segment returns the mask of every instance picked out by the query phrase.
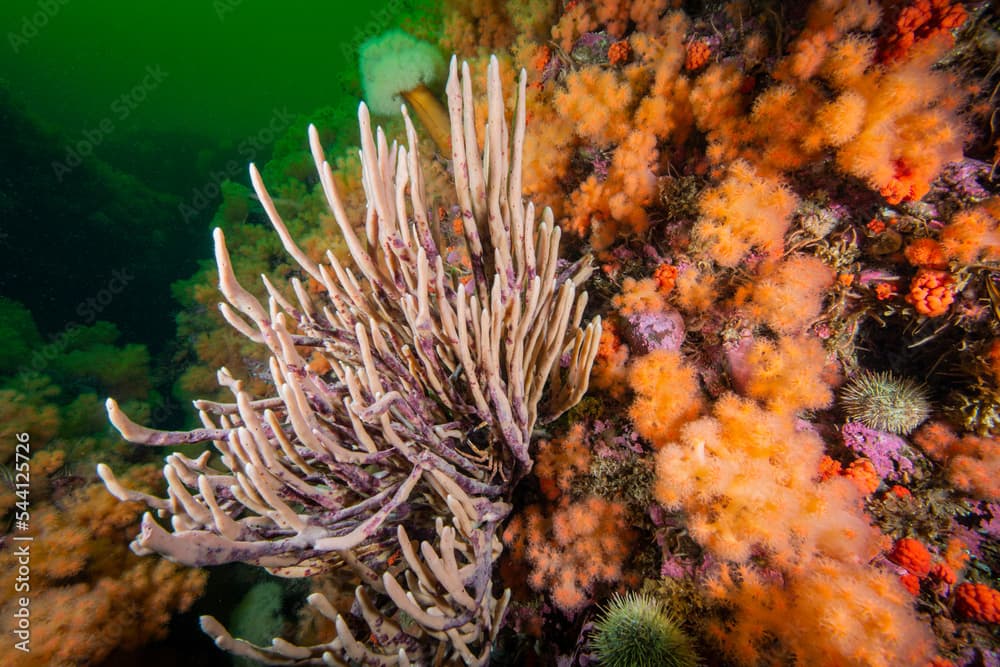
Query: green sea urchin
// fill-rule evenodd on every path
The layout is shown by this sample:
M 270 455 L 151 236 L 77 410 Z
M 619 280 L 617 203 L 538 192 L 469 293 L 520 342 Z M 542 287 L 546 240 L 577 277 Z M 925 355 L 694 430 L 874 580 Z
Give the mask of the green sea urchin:
M 840 394 L 841 404 L 849 420 L 859 422 L 871 428 L 898 434 L 909 434 L 929 416 L 930 406 L 925 386 L 911 379 L 897 376 L 889 372 L 873 372 L 865 370 L 859 373 L 846 384 Z
M 643 667 L 650 666 L 675 667 L 693 667 L 698 664 L 698 658 L 692 647 L 690 640 L 656 599 L 649 595 L 630 592 L 623 596 L 615 594 L 597 622 L 591 640 L 594 655 L 604 667 Z

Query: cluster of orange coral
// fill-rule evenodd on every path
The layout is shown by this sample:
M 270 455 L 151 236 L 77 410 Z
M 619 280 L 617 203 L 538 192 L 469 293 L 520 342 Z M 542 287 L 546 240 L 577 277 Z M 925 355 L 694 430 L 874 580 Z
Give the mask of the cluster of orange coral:
M 676 284 L 676 280 L 678 275 L 678 270 L 676 266 L 664 263 L 659 265 L 654 272 L 653 278 L 656 280 L 658 290 L 661 294 L 666 295 L 670 293 Z
M 715 585 L 709 586 L 709 594 L 732 609 L 732 619 L 727 622 L 710 621 L 709 632 L 736 662 L 742 665 L 775 664 L 774 656 L 767 653 L 775 638 L 795 659 L 795 664 L 834 667 L 847 665 L 861 667 L 891 667 L 927 664 L 933 654 L 933 641 L 927 629 L 910 609 L 913 599 L 894 575 L 862 564 L 820 558 L 771 576 L 750 567 L 738 567 L 736 578 L 724 567 Z
M 517 561 L 525 561 L 530 564 L 529 585 L 536 590 L 549 592 L 555 605 L 569 614 L 582 609 L 589 601 L 588 595 L 597 582 L 616 582 L 622 575 L 624 563 L 630 554 L 635 534 L 627 525 L 623 505 L 593 495 L 576 502 L 561 501 L 551 513 L 537 506 L 531 506 L 510 521 L 502 538 L 510 549 L 510 556 Z
M 819 480 L 824 481 L 840 476 L 851 481 L 863 495 L 867 496 L 875 492 L 882 483 L 874 466 L 870 460 L 862 457 L 852 461 L 846 469 L 836 460 L 826 454 L 820 462 L 819 475 Z M 905 491 L 905 488 L 898 487 Z
M 627 41 L 624 40 L 611 44 L 608 50 L 608 57 L 610 65 L 622 65 L 629 61 L 632 55 L 632 51 L 631 47 Z
M 41 665 L 97 664 L 116 649 L 133 649 L 166 636 L 171 615 L 187 610 L 200 595 L 207 579 L 205 572 L 180 566 L 163 559 L 141 558 L 128 552 L 128 539 L 135 533 L 141 509 L 136 503 L 120 503 L 98 482 L 87 485 L 55 503 L 39 502 L 31 512 L 34 535 L 31 562 L 31 601 L 32 639 L 30 655 L 15 650 L 11 641 L 0 645 L 0 664 Z M 0 553 L 0 610 L 4 610 L 0 628 L 8 638 L 15 619 L 11 612 L 17 603 L 14 582 L 18 570 L 16 557 L 11 549 Z M 132 487 L 146 488 L 160 473 L 154 465 L 134 468 L 127 476 Z
M 719 186 L 707 189 L 702 195 L 699 204 L 700 217 L 693 230 L 694 238 L 703 245 L 708 255 L 723 267 L 735 267 L 754 247 L 772 257 L 780 256 L 783 249 L 783 240 L 790 224 L 790 217 L 798 202 L 797 197 L 776 179 L 760 175 L 748 162 L 738 160 L 729 166 L 727 177 Z
M 745 308 L 755 321 L 766 324 L 779 333 L 788 334 L 799 334 L 814 322 L 821 313 L 823 300 L 829 287 L 834 283 L 835 272 L 820 259 L 814 256 L 797 254 L 778 262 L 765 264 L 753 283 L 737 294 L 736 303 L 740 305 L 748 299 Z
M 963 582 L 956 587 L 954 594 L 956 611 L 970 620 L 985 623 L 1000 623 L 1000 591 L 980 583 Z
M 872 3 L 825 1 L 812 4 L 805 28 L 791 44 L 791 53 L 779 64 L 774 76 L 779 80 L 752 100 L 741 92 L 743 75 L 735 65 L 724 63 L 710 66 L 695 82 L 690 95 L 698 125 L 707 134 L 710 144 L 706 157 L 718 165 L 743 157 L 765 174 L 774 174 L 800 168 L 808 163 L 824 159 L 833 148 L 836 164 L 843 172 L 861 178 L 893 204 L 922 198 L 945 163 L 962 158 L 963 129 L 956 113 L 958 102 L 949 75 L 931 70 L 940 50 L 925 48 L 908 59 L 884 68 L 875 67 L 875 45 L 852 30 L 870 30 L 878 20 L 878 8 Z
M 826 352 L 819 340 L 804 336 L 781 336 L 776 344 L 766 339 L 755 341 L 748 351 L 746 359 L 748 377 L 743 386 L 744 394 L 765 402 L 771 410 L 783 410 L 795 413 L 801 410 L 826 408 L 832 403 L 832 393 L 824 377 L 827 370 Z
M 638 433 L 658 449 L 677 438 L 683 425 L 698 416 L 705 409 L 694 370 L 684 363 L 680 353 L 667 350 L 655 350 L 633 361 L 628 373 L 628 383 L 637 395 L 628 413 Z
M 905 59 L 916 45 L 927 40 L 940 39 L 949 47 L 953 44 L 952 31 L 960 27 L 967 19 L 967 12 L 961 3 L 951 3 L 947 0 L 913 0 L 913 2 L 899 10 L 894 22 L 892 31 L 881 41 L 879 49 L 879 60 L 886 63 Z
M 690 81 L 680 73 L 685 60 L 684 37 L 689 23 L 683 14 L 675 13 L 662 17 L 652 5 L 639 11 L 640 21 L 651 30 L 632 34 L 626 43 L 632 54 L 625 60 L 624 47 L 615 46 L 613 69 L 594 64 L 569 71 L 560 84 L 534 88 L 529 95 L 529 113 L 537 113 L 529 127 L 525 147 L 525 192 L 551 207 L 566 227 L 589 239 L 596 249 L 607 248 L 620 233 L 643 233 L 649 224 L 647 210 L 657 193 L 657 178 L 660 167 L 660 144 L 669 138 L 676 146 L 684 142 L 692 124 L 688 94 Z M 604 2 L 595 8 L 579 3 L 567 9 L 554 34 L 568 28 L 571 35 L 596 26 L 598 21 L 618 22 L 621 16 L 631 16 L 639 3 L 622 2 L 610 11 Z M 566 206 L 561 184 L 570 174 L 570 156 L 582 149 L 596 156 L 593 172 L 585 176 L 570 195 Z
M 945 466 L 949 480 L 959 488 L 981 499 L 992 501 L 1000 501 L 1000 446 L 995 438 L 966 435 L 960 438 L 950 427 L 941 422 L 930 422 L 914 434 L 914 441 L 928 456 Z
M 909 292 L 905 298 L 908 303 L 912 304 L 918 313 L 930 317 L 937 317 L 945 314 L 954 300 L 953 281 L 948 273 L 944 271 L 925 268 L 921 268 L 911 281 Z
M 575 475 L 586 473 L 590 466 L 591 457 L 589 444 L 585 440 L 586 433 L 583 424 L 579 423 L 573 425 L 567 433 L 559 439 L 541 441 L 535 459 L 534 473 L 538 477 L 542 491 L 549 500 L 556 500 L 560 495 L 571 492 Z
M 832 479 L 819 485 L 813 481 L 823 455 L 823 443 L 815 432 L 797 429 L 793 413 L 766 411 L 753 402 L 730 394 L 718 399 L 710 416 L 689 422 L 681 429 L 679 439 L 662 447 L 657 455 L 655 495 L 666 506 L 683 508 L 688 514 L 691 534 L 719 558 L 743 562 L 760 546 L 782 562 L 799 562 L 821 555 L 843 559 L 858 554 L 876 555 L 881 540 L 858 511 L 861 496 L 848 479 Z
M 622 341 L 612 320 L 608 320 L 603 323 L 601 336 L 597 355 L 591 375 L 591 386 L 607 392 L 611 397 L 619 399 L 624 396 L 628 371 L 629 350 L 627 345 Z
M 906 248 L 904 254 L 910 264 L 918 267 L 939 270 L 945 268 L 947 263 L 943 248 L 939 242 L 931 238 L 925 237 L 913 240 Z
M 843 472 L 844 476 L 852 481 L 865 496 L 869 495 L 875 492 L 881 483 L 881 480 L 872 462 L 868 459 L 862 457 L 851 462 L 847 468 Z
M 667 305 L 658 278 L 647 278 L 641 279 L 627 278 L 623 281 L 620 293 L 613 297 L 612 304 L 622 315 L 627 316 L 647 312 L 662 311 Z
M 685 70 L 692 71 L 699 69 L 707 63 L 711 54 L 711 49 L 706 42 L 699 40 L 687 42 L 685 49 L 686 50 L 685 61 Z
M 963 264 L 969 264 L 979 261 L 1000 261 L 1000 224 L 997 219 L 1000 215 L 1000 199 L 994 198 L 979 206 L 962 210 L 955 214 L 948 225 L 941 231 L 940 240 L 942 251 L 948 259 L 953 259 Z
M 895 542 L 891 551 L 887 554 L 887 558 L 892 562 L 902 567 L 918 578 L 926 577 L 931 572 L 931 554 L 920 541 L 912 538 L 901 538 Z

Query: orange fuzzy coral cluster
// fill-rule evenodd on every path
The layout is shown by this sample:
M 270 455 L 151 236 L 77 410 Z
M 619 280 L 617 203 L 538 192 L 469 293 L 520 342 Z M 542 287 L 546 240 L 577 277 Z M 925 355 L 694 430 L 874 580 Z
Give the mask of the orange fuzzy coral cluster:
M 994 438 L 966 435 L 960 438 L 946 425 L 940 422 L 930 422 L 914 434 L 914 442 L 930 457 L 945 466 L 949 480 L 959 488 L 979 498 L 990 501 L 1000 501 L 1000 443 Z
M 843 476 L 851 480 L 863 495 L 869 495 L 875 492 L 881 483 L 881 480 L 872 462 L 868 459 L 863 457 L 852 461 L 849 465 L 843 472 Z
M 945 255 L 940 243 L 931 238 L 925 237 L 913 240 L 906 248 L 904 254 L 910 264 L 923 268 L 936 269 L 944 269 L 947 263 Z
M 740 580 L 732 579 L 725 567 L 710 593 L 733 609 L 733 622 L 713 625 L 711 631 L 722 647 L 743 665 L 769 661 L 770 638 L 776 638 L 805 665 L 879 665 L 918 664 L 931 658 L 933 645 L 929 632 L 910 608 L 910 596 L 895 576 L 869 567 L 868 562 L 882 547 L 882 538 L 861 512 L 860 494 L 851 481 L 839 476 L 818 483 L 813 479 L 823 454 L 823 442 L 814 431 L 798 428 L 792 415 L 764 410 L 748 400 L 728 394 L 716 402 L 712 415 L 685 425 L 678 442 L 663 447 L 657 454 L 655 495 L 664 505 L 686 511 L 690 534 L 718 558 L 745 564 L 756 553 L 779 569 L 766 577 L 750 565 L 739 566 Z
M 723 267 L 734 267 L 755 247 L 772 257 L 779 256 L 783 249 L 783 240 L 790 223 L 790 217 L 799 200 L 779 180 L 759 175 L 749 163 L 739 160 L 730 165 L 727 176 L 719 186 L 705 190 L 699 202 L 700 217 L 693 228 L 694 238 L 703 245 L 708 255 Z
M 166 560 L 141 558 L 128 552 L 127 536 L 135 532 L 141 508 L 134 503 L 122 503 L 110 496 L 101 484 L 95 482 L 60 500 L 58 505 L 46 502 L 32 509 L 32 522 L 35 530 L 31 562 L 31 605 L 32 637 L 30 655 L 15 650 L 11 641 L 0 645 L 0 663 L 32 666 L 98 664 L 116 649 L 135 649 L 150 641 L 165 638 L 172 614 L 187 610 L 200 595 L 207 579 L 204 572 L 179 566 Z M 18 569 L 14 550 L 0 552 L 1 628 L 5 636 L 11 636 L 12 610 L 16 604 L 14 582 Z M 132 484 L 148 488 L 144 482 L 160 473 L 154 466 L 135 469 L 127 476 Z
M 909 292 L 905 298 L 908 303 L 912 304 L 918 313 L 930 317 L 937 317 L 945 314 L 954 300 L 953 281 L 947 272 L 933 269 L 921 268 L 911 281 Z
M 674 0 L 604 0 L 600 2 L 589 2 L 573 0 L 566 3 L 564 13 L 552 30 L 552 37 L 557 40 L 565 51 L 569 52 L 576 41 L 584 33 L 596 30 L 601 26 L 611 35 L 620 39 L 625 33 L 627 28 L 632 24 L 641 33 L 659 34 L 662 30 L 663 15 L 671 6 L 676 7 L 678 3 Z
M 586 473 L 589 469 L 591 460 L 590 447 L 585 441 L 586 432 L 583 424 L 578 423 L 573 425 L 567 433 L 559 439 L 541 441 L 535 459 L 534 471 L 539 480 L 542 491 L 549 500 L 555 500 L 562 494 L 571 491 L 575 475 Z
M 821 554 L 841 558 L 873 556 L 878 550 L 879 538 L 859 511 L 860 496 L 848 480 L 834 479 L 818 485 L 814 480 L 823 452 L 822 440 L 812 431 L 796 429 L 794 415 L 766 411 L 753 402 L 730 394 L 716 401 L 712 415 L 689 423 L 682 428 L 679 440 L 660 449 L 656 461 L 656 498 L 669 507 L 681 507 L 689 514 L 691 535 L 720 558 L 744 562 L 756 548 L 762 548 L 784 562 L 796 562 Z
M 551 514 L 536 506 L 531 506 L 511 520 L 502 537 L 515 560 L 527 561 L 530 565 L 529 586 L 538 591 L 548 591 L 556 605 L 566 613 L 575 613 L 589 602 L 588 595 L 597 582 L 614 582 L 621 577 L 624 564 L 630 553 L 636 534 L 627 526 L 624 505 L 589 496 L 577 502 L 562 501 Z
M 1000 201 L 994 199 L 981 206 L 963 210 L 955 214 L 949 224 L 941 231 L 940 238 L 941 247 L 946 257 L 968 265 L 980 260 L 995 261 L 1000 260 L 1000 224 L 997 219 L 1000 209 Z
M 957 586 L 954 593 L 955 610 L 968 619 L 983 623 L 1000 623 L 1000 591 L 981 583 L 964 582 Z
M 675 282 L 676 296 L 674 300 L 677 306 L 688 313 L 693 313 L 707 310 L 713 305 L 717 292 L 717 281 L 715 273 L 693 266 L 689 266 L 679 272 Z
M 627 278 L 623 281 L 620 293 L 613 298 L 612 302 L 615 307 L 622 315 L 627 316 L 642 313 L 662 310 L 667 306 L 658 280 L 654 278 L 647 278 L 641 279 Z
M 745 384 L 744 394 L 765 402 L 770 409 L 795 413 L 802 410 L 828 407 L 832 401 L 832 393 L 829 386 L 824 380 L 827 362 L 825 350 L 818 339 L 802 336 L 782 336 L 776 344 L 764 338 L 753 343 L 747 354 L 746 360 L 749 376 Z
M 624 40 L 611 44 L 608 50 L 608 60 L 611 65 L 622 65 L 630 60 L 632 53 L 631 47 L 627 41 Z
M 734 65 L 712 65 L 695 82 L 691 97 L 699 127 L 707 133 L 710 144 L 706 157 L 716 165 L 743 157 L 764 173 L 773 174 L 800 168 L 809 162 L 825 159 L 832 148 L 839 170 L 862 179 L 892 203 L 922 198 L 945 163 L 961 158 L 964 130 L 955 112 L 959 102 L 948 74 L 931 70 L 939 51 L 923 49 L 906 60 L 885 68 L 875 67 L 875 45 L 852 30 L 870 30 L 877 20 L 878 10 L 874 3 L 826 1 L 813 3 L 806 27 L 791 45 L 791 53 L 779 65 L 775 73 L 776 83 L 751 100 L 740 92 L 741 73 Z
M 607 248 L 619 234 L 644 232 L 648 226 L 647 210 L 657 194 L 657 177 L 660 166 L 660 143 L 669 138 L 679 145 L 685 140 L 692 123 L 688 95 L 689 79 L 680 75 L 685 56 L 683 40 L 688 24 L 682 13 L 663 15 L 647 7 L 639 12 L 642 22 L 650 22 L 651 31 L 632 34 L 627 42 L 633 54 L 628 63 L 618 62 L 613 70 L 595 64 L 570 71 L 558 86 L 545 86 L 529 94 L 529 113 L 540 114 L 529 123 L 525 149 L 525 190 L 550 206 L 568 228 L 589 239 L 596 249 Z M 569 158 L 580 149 L 595 158 L 595 166 L 570 195 L 567 208 L 560 183 L 569 173 Z M 603 3 L 595 10 L 590 27 L 604 21 L 616 22 L 622 8 L 629 17 L 639 3 L 616 3 L 617 9 L 608 10 Z M 581 2 L 564 13 L 563 21 L 579 20 Z
M 845 469 L 840 462 L 825 454 L 820 463 L 819 474 L 819 480 L 824 481 L 840 476 L 851 481 L 863 496 L 867 496 L 875 492 L 882 482 L 873 464 L 868 458 L 859 458 L 853 461 Z M 907 493 L 906 489 L 902 487 L 896 487 Z
M 882 40 L 879 50 L 879 61 L 890 62 L 905 59 L 913 48 L 920 43 L 932 39 L 941 39 L 949 48 L 954 42 L 951 32 L 961 26 L 967 18 L 967 12 L 960 2 L 952 3 L 947 0 L 913 0 L 912 3 L 900 9 L 893 25 L 892 31 Z
M 634 361 L 629 370 L 628 383 L 637 395 L 629 411 L 629 415 L 638 433 L 652 443 L 655 448 L 660 448 L 677 437 L 682 426 L 699 415 L 703 410 L 703 402 L 694 370 L 685 364 L 679 352 L 664 350 L 655 350 Z
M 817 257 L 806 255 L 793 255 L 780 262 L 766 266 L 754 283 L 750 286 L 746 308 L 754 320 L 769 326 L 779 333 L 796 334 L 805 330 L 820 314 L 826 290 L 834 283 L 835 272 Z M 738 306 L 747 296 L 745 292 L 737 295 Z
M 629 349 L 621 339 L 612 320 L 603 322 L 601 337 L 597 354 L 591 375 L 591 386 L 608 392 L 611 397 L 619 399 L 623 397 L 627 384 L 627 364 L 629 357 Z
M 675 285 L 678 274 L 678 268 L 669 264 L 661 264 L 655 269 L 653 277 L 657 283 L 658 290 L 661 294 L 666 295 L 672 291 Z
M 631 129 L 626 111 L 632 106 L 634 93 L 631 87 L 623 84 L 616 72 L 598 67 L 585 67 L 566 77 L 565 88 L 555 95 L 554 102 L 559 111 L 573 123 L 575 131 L 581 138 L 598 146 L 606 147 L 624 140 Z
M 926 664 L 933 654 L 933 642 L 927 629 L 910 609 L 911 597 L 894 575 L 864 565 L 821 558 L 778 575 L 767 576 L 750 567 L 738 567 L 738 579 L 724 567 L 717 582 L 709 588 L 710 595 L 733 609 L 733 620 L 727 623 L 711 622 L 709 631 L 738 665 L 782 664 L 782 660 L 769 652 L 775 638 L 795 659 L 795 664 L 823 667 L 891 667 Z
M 807 14 L 806 25 L 791 46 L 791 54 L 779 67 L 785 70 L 788 75 L 802 79 L 807 79 L 815 76 L 830 57 L 830 52 L 845 35 L 852 31 L 870 31 L 877 25 L 880 15 L 878 4 L 869 0 L 820 0 L 811 4 Z

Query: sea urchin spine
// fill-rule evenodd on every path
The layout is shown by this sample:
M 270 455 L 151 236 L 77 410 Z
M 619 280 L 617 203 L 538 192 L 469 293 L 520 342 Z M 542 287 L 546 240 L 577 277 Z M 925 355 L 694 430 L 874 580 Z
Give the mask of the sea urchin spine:
M 889 372 L 874 372 L 865 370 L 859 373 L 847 383 L 841 392 L 841 403 L 848 420 L 860 422 L 870 428 L 898 434 L 909 434 L 929 416 L 930 407 L 925 386 L 908 378 L 899 377 Z

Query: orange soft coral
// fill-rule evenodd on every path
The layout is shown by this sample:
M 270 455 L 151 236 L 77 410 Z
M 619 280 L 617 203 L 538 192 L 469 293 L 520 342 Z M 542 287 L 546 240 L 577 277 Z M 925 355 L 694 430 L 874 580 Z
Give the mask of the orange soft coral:
M 1000 501 L 1000 443 L 994 438 L 967 435 L 956 442 L 950 447 L 947 474 L 950 481 L 957 487 L 980 499 L 995 502 Z
M 755 342 L 748 351 L 746 360 L 749 375 L 745 385 L 746 394 L 766 402 L 770 409 L 795 413 L 801 410 L 828 407 L 832 400 L 832 391 L 823 379 L 826 363 L 826 354 L 821 343 L 816 339 L 803 336 L 783 336 L 776 344 L 764 339 Z
M 931 555 L 925 546 L 918 540 L 911 538 L 901 538 L 895 542 L 893 548 L 887 557 L 890 561 L 904 568 L 919 579 L 925 577 L 929 574 L 931 567 Z
M 1000 623 L 1000 591 L 981 583 L 963 582 L 956 587 L 954 593 L 954 600 L 955 610 L 967 619 L 982 623 Z
M 554 100 L 555 106 L 575 127 L 577 134 L 594 144 L 605 147 L 623 141 L 629 129 L 626 111 L 633 102 L 633 90 L 612 71 L 592 65 L 570 73 L 565 80 L 565 89 L 556 94 Z
M 534 590 L 548 592 L 556 606 L 568 614 L 578 611 L 588 603 L 590 590 L 598 582 L 614 582 L 620 578 L 636 535 L 629 527 L 624 505 L 589 496 L 577 502 L 561 501 L 554 512 L 544 511 L 538 506 L 531 506 L 509 523 L 502 540 L 510 547 L 512 558 L 523 558 L 529 565 L 528 583 Z
M 678 272 L 677 267 L 669 264 L 661 264 L 655 269 L 653 277 L 657 283 L 657 289 L 661 294 L 666 295 L 672 291 L 676 283 Z
M 834 99 L 820 106 L 816 111 L 812 127 L 803 140 L 805 147 L 810 150 L 817 150 L 825 145 L 837 147 L 845 144 L 856 136 L 862 128 L 865 119 L 866 101 L 856 91 L 847 90 Z
M 591 373 L 591 386 L 606 391 L 612 398 L 621 399 L 624 395 L 627 385 L 627 370 L 626 365 L 629 359 L 629 348 L 621 339 L 612 320 L 606 320 L 603 325 L 597 356 Z
M 911 573 L 908 572 L 900 575 L 900 581 L 909 593 L 915 596 L 919 595 L 920 591 L 920 579 Z
M 954 569 L 946 563 L 942 562 L 938 562 L 933 564 L 930 569 L 929 576 L 938 581 L 950 585 L 955 584 L 957 580 L 957 575 Z
M 871 30 L 878 23 L 879 11 L 877 4 L 868 0 L 823 0 L 811 4 L 808 12 L 806 26 L 790 46 L 791 54 L 779 64 L 777 75 L 781 79 L 788 78 L 809 79 L 819 71 L 828 57 L 831 44 L 841 39 L 843 35 L 854 30 Z
M 906 248 L 904 253 L 910 264 L 924 268 L 937 269 L 941 269 L 945 268 L 947 261 L 940 243 L 930 238 L 925 237 L 912 241 Z
M 937 317 L 945 314 L 954 300 L 953 281 L 947 272 L 933 269 L 921 268 L 911 281 L 909 292 L 905 298 L 908 303 L 912 304 L 918 313 L 930 317 Z
M 821 68 L 821 76 L 839 89 L 848 90 L 860 80 L 874 59 L 875 45 L 872 40 L 853 34 L 849 34 L 832 45 L 830 51 Z
M 716 401 L 712 415 L 686 424 L 678 441 L 666 445 L 657 453 L 655 497 L 665 505 L 687 511 L 691 536 L 720 559 L 744 562 L 760 548 L 782 563 L 801 562 L 818 554 L 839 558 L 872 558 L 880 549 L 879 536 L 860 511 L 860 495 L 849 480 L 836 478 L 820 483 L 814 481 L 823 453 L 822 439 L 812 430 L 798 430 L 794 415 L 767 411 L 753 401 L 728 394 Z
M 613 298 L 612 303 L 623 316 L 627 316 L 647 312 L 662 310 L 667 306 L 660 289 L 659 281 L 654 278 L 646 278 L 638 280 L 631 278 L 626 278 L 623 282 L 620 294 Z
M 960 2 L 952 4 L 947 0 L 915 0 L 910 4 L 901 8 L 895 18 L 891 32 L 882 40 L 879 50 L 879 60 L 885 63 L 905 59 L 916 44 L 939 38 L 943 47 L 947 48 L 954 43 L 951 33 L 965 22 L 968 14 Z
M 186 611 L 200 595 L 207 578 L 206 574 L 165 560 L 141 558 L 127 551 L 128 536 L 135 532 L 141 509 L 137 503 L 122 503 L 110 495 L 100 483 L 91 483 L 60 498 L 58 506 L 40 499 L 33 505 L 32 520 L 34 537 L 31 564 L 31 653 L 26 655 L 16 650 L 12 641 L 0 644 L 0 663 L 30 666 L 99 664 L 116 649 L 133 650 L 150 641 L 165 637 L 173 613 Z M 16 553 L 10 549 L 0 552 L 0 616 L 0 632 L 9 637 L 17 620 L 12 613 L 18 604 L 13 582 L 18 570 Z M 127 476 L 129 482 L 147 491 L 144 481 L 155 466 L 133 468 Z
M 881 482 L 873 463 L 868 458 L 859 458 L 852 462 L 843 472 L 843 476 L 852 481 L 862 494 L 866 496 L 870 495 L 876 491 Z
M 995 438 L 966 435 L 960 438 L 946 424 L 939 422 L 930 422 L 914 434 L 914 442 L 931 458 L 945 466 L 948 478 L 956 487 L 981 499 L 989 501 L 1000 501 L 1000 446 Z
M 946 163 L 961 159 L 964 134 L 961 123 L 955 113 L 953 100 L 954 86 L 947 74 L 933 70 L 933 60 L 922 56 L 887 69 L 873 68 L 850 87 L 865 100 L 865 116 L 859 132 L 837 150 L 837 166 L 844 172 L 866 180 L 871 188 L 881 193 L 890 204 L 921 199 L 929 190 L 931 183 Z
M 998 230 L 998 222 L 987 206 L 980 206 L 958 212 L 940 234 L 940 241 L 943 252 L 948 259 L 953 259 L 964 264 L 968 264 L 984 259 L 995 261 L 1000 259 L 1000 230 Z
M 804 255 L 792 255 L 781 262 L 766 268 L 750 290 L 750 298 L 747 307 L 750 314 L 755 320 L 768 325 L 778 332 L 786 334 L 797 334 L 805 330 L 820 314 L 826 290 L 831 286 L 835 277 L 835 272 L 817 257 Z
M 539 479 L 542 491 L 549 500 L 555 500 L 562 494 L 571 491 L 576 476 L 586 473 L 589 469 L 591 457 L 590 448 L 585 441 L 585 429 L 583 424 L 577 422 L 563 437 L 551 441 L 545 440 L 539 443 L 534 472 Z
M 686 53 L 684 66 L 686 70 L 691 71 L 697 70 L 707 63 L 711 53 L 711 49 L 707 43 L 699 40 L 689 42 L 686 46 Z
M 627 40 L 623 40 L 611 44 L 608 50 L 608 59 L 610 64 L 615 66 L 624 64 L 628 62 L 632 54 L 632 50 Z
M 719 186 L 705 190 L 699 202 L 700 217 L 693 230 L 695 239 L 702 244 L 709 256 L 724 267 L 736 267 L 754 247 L 775 258 L 783 251 L 783 240 L 790 223 L 790 217 L 798 202 L 796 196 L 779 180 L 759 175 L 749 163 L 740 160 L 731 164 L 726 178 Z
M 685 424 L 698 416 L 703 408 L 699 385 L 694 370 L 684 363 L 680 353 L 668 350 L 656 350 L 636 359 L 629 370 L 628 380 L 637 397 L 628 412 L 637 432 L 658 449 L 676 438 Z
M 795 655 L 795 664 L 817 667 L 894 667 L 925 664 L 934 653 L 933 635 L 912 610 L 912 598 L 896 576 L 863 564 L 820 559 L 805 566 L 794 568 L 776 577 L 749 567 L 740 567 L 738 579 L 724 569 L 715 584 L 709 586 L 710 595 L 732 610 L 729 622 L 709 621 L 709 634 L 738 665 L 787 664 L 787 655 Z

